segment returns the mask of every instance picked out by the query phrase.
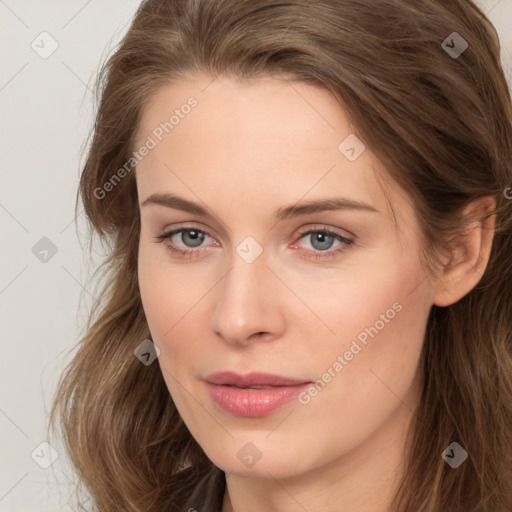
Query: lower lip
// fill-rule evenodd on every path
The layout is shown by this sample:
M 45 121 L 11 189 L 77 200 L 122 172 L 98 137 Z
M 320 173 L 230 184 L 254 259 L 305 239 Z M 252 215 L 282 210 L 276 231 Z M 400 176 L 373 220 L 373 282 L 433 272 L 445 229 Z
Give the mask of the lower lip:
M 310 386 L 310 382 L 299 385 L 285 386 L 278 386 L 261 389 L 239 388 L 226 385 L 220 385 L 207 383 L 211 397 L 216 404 L 225 411 L 238 416 L 257 417 L 267 415 L 287 403 L 295 399 L 299 394 Z

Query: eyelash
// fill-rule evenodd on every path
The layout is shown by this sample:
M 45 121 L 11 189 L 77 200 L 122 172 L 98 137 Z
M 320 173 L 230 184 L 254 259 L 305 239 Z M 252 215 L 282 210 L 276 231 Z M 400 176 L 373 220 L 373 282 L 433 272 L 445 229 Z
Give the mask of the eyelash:
M 354 241 L 338 234 L 326 228 L 319 229 L 310 229 L 300 232 L 300 239 L 312 234 L 317 234 L 319 233 L 334 237 L 343 244 L 336 248 L 323 251 L 316 250 L 304 249 L 307 255 L 311 256 L 317 259 L 330 258 L 334 258 L 346 250 L 353 245 Z M 188 231 L 195 231 L 208 236 L 214 238 L 208 231 L 191 226 L 176 229 L 155 237 L 157 243 L 161 243 L 171 238 L 176 234 Z M 192 256 L 195 254 L 198 256 L 206 250 L 203 246 L 197 249 L 179 249 L 169 242 L 164 244 L 170 252 L 181 257 Z

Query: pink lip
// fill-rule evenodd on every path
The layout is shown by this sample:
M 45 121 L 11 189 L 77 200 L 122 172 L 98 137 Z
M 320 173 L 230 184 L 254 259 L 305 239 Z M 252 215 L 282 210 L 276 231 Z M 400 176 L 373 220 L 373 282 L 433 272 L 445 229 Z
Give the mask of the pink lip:
M 250 373 L 246 375 L 240 375 L 233 372 L 221 372 L 212 374 L 205 379 L 207 383 L 211 397 L 215 403 L 225 411 L 235 415 L 253 417 L 263 416 L 268 414 L 297 397 L 300 393 L 308 387 L 311 381 L 307 381 L 287 378 L 281 376 L 257 372 Z

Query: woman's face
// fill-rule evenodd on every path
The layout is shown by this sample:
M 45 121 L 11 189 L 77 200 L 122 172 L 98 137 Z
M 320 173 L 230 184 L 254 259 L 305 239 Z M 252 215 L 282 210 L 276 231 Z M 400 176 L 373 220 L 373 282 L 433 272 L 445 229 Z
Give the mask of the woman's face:
M 420 233 L 412 204 L 395 184 L 387 190 L 397 216 L 398 232 L 379 180 L 387 173 L 372 151 L 357 139 L 343 109 L 327 91 L 316 86 L 267 78 L 248 83 L 197 76 L 163 87 L 144 109 L 136 147 L 147 145 L 136 172 L 141 218 L 139 257 L 140 294 L 153 340 L 160 350 L 159 362 L 167 387 L 187 427 L 211 460 L 224 471 L 247 475 L 283 477 L 306 473 L 364 451 L 369 453 L 403 439 L 403 430 L 417 401 L 420 385 L 418 365 L 428 314 L 433 301 L 433 284 L 420 261 Z M 157 238 L 174 231 L 166 240 Z

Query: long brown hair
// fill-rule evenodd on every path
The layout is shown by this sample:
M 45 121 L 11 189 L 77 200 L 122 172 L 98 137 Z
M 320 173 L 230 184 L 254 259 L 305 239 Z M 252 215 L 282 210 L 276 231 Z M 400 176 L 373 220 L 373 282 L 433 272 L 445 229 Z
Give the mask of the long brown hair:
M 102 267 L 104 284 L 74 357 L 63 373 L 48 422 L 54 430 L 57 419 L 76 474 L 98 509 L 105 512 L 147 512 L 179 509 L 197 479 L 215 468 L 192 437 L 177 412 L 157 364 L 142 365 L 133 352 L 150 335 L 138 290 L 137 257 L 140 223 L 134 172 L 118 173 L 131 158 L 142 109 L 158 88 L 194 72 L 251 79 L 265 75 L 318 84 L 332 92 L 345 108 L 358 136 L 368 144 L 414 203 L 423 234 L 425 262 L 432 263 L 463 228 L 463 208 L 478 197 L 493 196 L 497 203 L 495 233 L 490 260 L 482 279 L 472 291 L 450 307 L 431 307 L 422 356 L 423 396 L 410 431 L 405 476 L 397 492 L 393 510 L 401 512 L 510 512 L 512 508 L 512 202 L 506 192 L 512 185 L 512 108 L 509 88 L 500 61 L 500 46 L 496 31 L 480 9 L 468 0 L 146 0 L 141 4 L 126 35 L 100 71 L 96 88 L 98 112 L 78 190 L 93 234 L 107 242 L 109 253 Z M 461 466 L 453 470 L 440 455 L 453 442 L 459 443 L 470 455 Z M 109 193 L 100 192 L 110 180 Z

